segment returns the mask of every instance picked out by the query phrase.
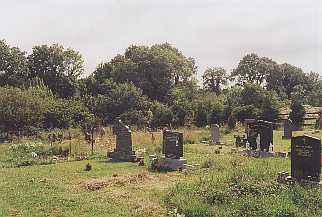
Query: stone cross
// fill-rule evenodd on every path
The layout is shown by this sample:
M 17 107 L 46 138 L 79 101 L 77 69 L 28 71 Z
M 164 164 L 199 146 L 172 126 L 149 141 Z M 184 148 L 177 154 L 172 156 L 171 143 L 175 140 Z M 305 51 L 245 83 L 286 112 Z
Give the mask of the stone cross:
M 321 140 L 317 138 L 305 135 L 303 136 L 292 137 L 291 144 L 291 176 L 298 181 L 306 180 L 320 182 L 321 162 Z

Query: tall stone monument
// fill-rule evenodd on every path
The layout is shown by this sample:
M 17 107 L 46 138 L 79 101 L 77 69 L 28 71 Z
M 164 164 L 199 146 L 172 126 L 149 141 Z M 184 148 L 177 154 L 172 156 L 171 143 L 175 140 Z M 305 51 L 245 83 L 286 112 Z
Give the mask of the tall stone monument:
M 304 180 L 309 181 L 320 182 L 321 164 L 321 140 L 317 138 L 306 135 L 302 136 L 292 137 L 291 144 L 291 176 L 300 182 Z
M 285 120 L 284 125 L 284 134 L 282 138 L 285 139 L 291 139 L 292 137 L 292 133 L 294 128 L 293 123 L 290 119 L 286 119 L 288 120 Z
M 116 136 L 116 146 L 113 152 L 108 152 L 108 157 L 114 160 L 118 161 L 137 162 L 138 160 L 135 153 L 132 149 L 132 142 L 131 131 L 128 126 L 124 124 L 121 120 L 117 119 L 114 123 L 113 128 L 113 132 Z

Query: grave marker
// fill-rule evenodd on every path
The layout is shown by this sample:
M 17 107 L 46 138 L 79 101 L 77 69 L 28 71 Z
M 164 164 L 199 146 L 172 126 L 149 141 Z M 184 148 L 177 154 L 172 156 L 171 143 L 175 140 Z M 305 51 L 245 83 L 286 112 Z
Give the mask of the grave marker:
M 285 120 L 284 125 L 284 134 L 282 138 L 285 139 L 291 139 L 292 137 L 292 132 L 294 128 L 293 123 L 290 119 L 286 119 L 288 120 Z
M 121 120 L 116 120 L 113 126 L 113 132 L 116 136 L 116 147 L 113 152 L 108 152 L 108 157 L 109 157 L 115 160 L 124 161 L 137 162 L 138 160 L 132 148 L 132 142 L 131 131 L 128 126 L 124 124 Z
M 220 136 L 219 125 L 215 124 L 214 123 L 211 127 L 212 145 L 213 144 L 220 144 Z
M 317 138 L 306 135 L 302 136 L 293 137 L 291 141 L 291 176 L 298 181 L 306 180 L 311 181 L 320 182 L 321 162 L 321 140 Z

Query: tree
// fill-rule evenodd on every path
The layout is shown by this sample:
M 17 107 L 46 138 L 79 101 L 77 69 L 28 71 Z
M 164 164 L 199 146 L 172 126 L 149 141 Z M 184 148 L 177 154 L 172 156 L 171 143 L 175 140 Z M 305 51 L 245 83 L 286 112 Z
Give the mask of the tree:
M 44 115 L 44 127 L 49 129 L 58 128 L 62 129 L 65 128 L 76 127 L 80 127 L 81 125 L 89 120 L 94 119 L 93 114 L 90 113 L 87 107 L 81 102 L 77 100 L 72 100 L 56 99 L 52 101 Z
M 0 87 L 0 131 L 7 132 L 14 134 L 27 133 L 32 133 L 36 129 L 42 128 L 43 121 L 44 119 L 44 115 L 48 108 L 50 103 L 50 97 L 43 93 L 47 92 L 37 87 L 26 89 L 22 89 L 11 87 Z
M 75 95 L 77 88 L 77 80 L 84 71 L 83 66 L 83 62 L 84 62 L 80 53 L 71 49 L 71 48 L 66 49 L 62 46 L 55 44 L 50 46 L 45 45 L 39 46 L 35 46 L 31 55 L 28 56 L 30 72 L 30 78 L 35 78 L 37 77 L 43 80 L 44 84 L 49 87 L 52 92 L 58 96 L 63 98 L 67 98 Z
M 289 117 L 292 121 L 294 125 L 297 129 L 299 129 L 303 126 L 305 113 L 305 109 L 303 105 L 301 100 L 299 99 L 294 99 L 291 104 L 291 111 Z
M 168 98 L 169 91 L 175 86 L 178 86 L 184 84 L 189 84 L 192 78 L 192 75 L 196 73 L 196 68 L 194 60 L 186 57 L 177 49 L 166 43 L 167 44 L 155 45 L 150 47 L 144 46 L 131 46 L 125 50 L 124 55 L 118 55 L 109 62 L 100 64 L 94 72 L 94 78 L 99 82 L 104 82 L 104 79 L 112 79 L 116 82 L 121 83 L 128 83 L 132 82 L 138 88 L 142 89 L 144 95 L 149 96 L 152 100 L 156 100 L 165 102 Z
M 3 86 L 8 85 L 17 87 L 26 84 L 28 76 L 29 71 L 27 62 L 26 53 L 20 50 L 19 48 L 15 47 L 11 47 L 4 42 L 6 41 L 0 40 L 0 86 Z
M 241 92 L 238 106 L 234 108 L 234 112 L 237 116 L 238 120 L 242 121 L 246 118 L 259 118 L 268 121 L 272 121 L 272 122 L 276 121 L 278 117 L 278 113 L 279 103 L 276 93 L 271 91 L 268 91 L 258 85 L 247 84 Z
M 305 90 L 306 80 L 306 76 L 304 72 L 299 68 L 295 66 L 285 63 L 280 65 L 273 71 L 267 76 L 267 84 L 266 86 L 268 90 L 272 90 L 276 91 L 279 95 L 285 95 L 289 99 L 291 98 L 292 92 L 294 92 L 296 85 L 297 87 L 302 86 Z
M 256 54 L 252 53 L 253 54 L 248 54 L 245 56 L 243 58 L 239 63 L 236 69 L 234 69 L 231 75 L 232 77 L 236 79 L 239 84 L 243 86 L 244 84 L 249 83 L 260 85 L 262 85 L 266 79 L 266 78 L 271 72 L 275 70 L 276 64 L 275 62 L 268 58 L 264 57 L 260 57 Z
M 145 113 L 149 111 L 150 106 L 151 103 L 146 96 L 142 95 L 142 90 L 136 87 L 131 83 L 117 83 L 111 80 L 107 80 L 102 84 L 100 85 L 99 94 L 95 97 L 93 99 L 94 102 L 91 103 L 93 107 L 94 113 L 103 120 L 109 123 L 113 123 L 114 119 L 125 113 L 131 113 L 136 116 L 139 113 L 144 115 Z M 128 120 L 132 119 L 127 116 Z M 136 119 L 134 116 L 132 120 Z
M 222 68 L 218 67 L 213 67 L 215 68 L 207 68 L 202 77 L 203 79 L 203 84 L 204 88 L 212 91 L 219 95 L 221 91 L 221 86 L 228 84 L 227 83 L 227 79 L 226 70 Z

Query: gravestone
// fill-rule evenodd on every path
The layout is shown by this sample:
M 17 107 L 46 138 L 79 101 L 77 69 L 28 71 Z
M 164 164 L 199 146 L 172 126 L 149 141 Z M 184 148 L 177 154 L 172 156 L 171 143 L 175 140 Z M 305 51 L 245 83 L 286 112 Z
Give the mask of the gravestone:
M 291 141 L 291 176 L 298 181 L 302 181 L 304 180 L 309 181 L 320 182 L 321 162 L 321 140 L 317 138 L 306 135 L 302 136 L 293 137 Z
M 250 148 L 253 150 L 260 149 L 258 150 L 263 151 L 267 152 L 273 150 L 269 150 L 273 147 L 273 123 L 268 121 L 258 120 L 259 121 L 252 122 L 248 124 L 248 128 L 247 139 L 250 144 Z
M 245 134 L 248 135 L 249 131 L 249 124 L 254 123 L 257 121 L 254 119 L 246 119 L 244 120 Z
M 163 144 L 162 153 L 163 153 L 165 157 L 161 158 L 160 161 L 162 165 L 167 168 L 173 170 L 182 169 L 186 168 L 187 160 L 180 158 L 183 157 L 183 133 L 166 130 L 164 130 L 163 133 Z
M 288 120 L 285 120 L 284 125 L 284 134 L 282 138 L 285 139 L 290 139 L 292 138 L 292 134 L 294 127 L 293 128 L 293 123 L 290 119 L 286 119 Z
M 211 133 L 212 139 L 211 143 L 214 144 L 220 144 L 220 136 L 219 125 L 215 124 L 214 123 L 211 127 Z
M 167 158 L 180 159 L 180 157 L 183 157 L 183 133 L 175 132 L 167 130 L 163 131 L 163 153 Z
M 116 136 L 116 146 L 113 152 L 108 152 L 108 157 L 114 159 L 112 160 L 124 161 L 137 162 L 138 158 L 136 157 L 135 153 L 132 149 L 132 142 L 131 131 L 128 126 L 124 124 L 121 120 L 116 120 L 114 123 L 113 128 L 113 132 Z

